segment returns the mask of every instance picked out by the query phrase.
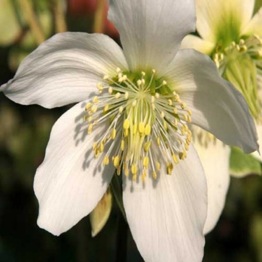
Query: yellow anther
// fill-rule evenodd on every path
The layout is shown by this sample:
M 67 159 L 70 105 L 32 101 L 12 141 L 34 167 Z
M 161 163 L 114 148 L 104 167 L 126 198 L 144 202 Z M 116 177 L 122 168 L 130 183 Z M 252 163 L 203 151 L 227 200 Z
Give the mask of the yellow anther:
M 141 81 L 143 85 L 145 84 L 145 80 L 143 78 Z
M 186 104 L 183 102 L 181 102 L 180 107 L 181 105 L 181 109 L 185 109 L 186 108 Z
M 146 155 L 143 159 L 143 166 L 146 168 L 148 168 L 149 163 L 149 159 Z
M 115 95 L 115 98 L 118 99 L 121 95 L 118 91 Z
M 93 124 L 89 124 L 88 129 L 88 134 L 91 134 L 93 130 Z
M 161 113 L 161 117 L 164 118 L 165 116 L 165 114 L 163 110 Z
M 86 110 L 90 109 L 92 105 L 92 103 L 88 102 L 85 107 Z
M 121 150 L 124 151 L 125 146 L 125 142 L 123 138 L 121 141 Z
M 97 89 L 100 91 L 102 91 L 104 89 L 104 85 L 103 87 L 102 83 L 98 83 L 97 85 Z
M 141 75 L 144 77 L 146 74 L 144 71 L 141 71 Z
M 133 164 L 132 163 L 131 169 L 131 173 L 134 175 L 138 174 L 137 173 L 137 165 Z
M 108 75 L 104 75 L 103 78 L 104 80 L 108 80 L 109 78 L 109 76 Z
M 94 114 L 96 112 L 98 107 L 96 106 L 98 105 L 92 105 L 91 110 Z
M 163 80 L 162 83 L 163 85 L 167 85 L 167 81 Z
M 174 127 L 177 127 L 178 123 L 178 121 L 175 117 L 172 123 Z
M 160 96 L 160 94 L 159 93 L 155 93 L 155 98 L 157 98 L 157 100 Z
M 161 141 L 160 137 L 157 137 L 157 143 L 159 147 L 160 145 Z
M 156 165 L 157 172 L 158 171 L 160 171 L 161 167 L 160 161 L 159 163 L 157 160 Z
M 122 113 L 124 109 L 123 106 L 120 106 L 118 111 L 120 112 L 118 113 Z
M 138 81 L 137 79 L 137 83 L 138 87 L 140 87 L 142 83 L 143 82 L 139 79 Z
M 157 179 L 157 174 L 158 173 L 154 172 L 152 174 L 153 179 L 157 180 L 155 179 Z
M 135 107 L 137 103 L 137 101 L 135 99 L 132 103 L 132 106 Z
M 103 164 L 106 165 L 110 164 L 109 163 L 109 157 L 106 155 L 103 160 Z
M 119 167 L 120 159 L 120 158 L 118 155 L 112 158 L 113 162 L 113 164 L 117 169 Z
M 124 137 L 127 137 L 129 132 L 128 129 L 124 129 Z
M 144 134 L 145 130 L 145 126 L 143 122 L 140 122 L 139 125 L 139 132 L 142 134 Z
M 146 136 L 150 135 L 151 131 L 151 126 L 148 124 L 146 124 L 145 129 L 145 135 L 148 135 Z
M 130 121 L 127 119 L 125 119 L 123 125 L 123 127 L 126 131 L 130 126 Z
M 129 169 L 127 164 L 125 162 L 123 166 L 125 176 L 128 176 L 129 174 Z
M 166 171 L 168 175 L 171 175 L 173 170 L 173 164 L 172 163 L 168 163 L 166 167 L 168 169 Z
M 173 101 L 170 99 L 168 99 L 168 103 L 171 107 L 173 105 Z
M 117 74 L 118 73 L 122 72 L 121 71 L 121 70 L 118 66 L 116 69 Z
M 126 81 L 127 79 L 127 75 L 123 75 L 123 76 L 119 78 L 119 81 L 120 83 Z
M 151 143 L 152 142 L 148 141 L 144 143 L 144 151 L 147 152 L 149 151 L 151 144 Z
M 115 139 L 116 135 L 116 130 L 114 127 L 111 132 L 111 136 L 110 136 L 112 140 Z
M 128 99 L 129 95 L 129 94 L 126 90 L 125 95 L 125 99 Z
M 224 58 L 224 54 L 222 53 L 220 53 L 219 58 L 221 60 L 225 59 Z
M 238 51 L 243 52 L 247 51 L 247 46 L 245 45 L 241 46 L 240 45 L 240 50 Z
M 155 74 L 156 72 L 156 70 L 154 69 L 152 69 L 152 73 Z
M 185 120 L 190 123 L 192 120 L 191 116 L 190 115 L 186 115 L 186 119 Z
M 240 39 L 239 43 L 240 45 L 244 45 L 245 44 L 245 40 L 244 39 Z
M 99 101 L 97 96 L 93 97 L 93 103 L 98 103 Z
M 99 148 L 101 153 L 102 152 L 104 151 L 104 144 L 105 143 L 101 142 Z
M 113 88 L 111 87 L 108 88 L 108 93 L 111 94 L 113 93 Z
M 172 154 L 172 158 L 173 158 L 175 164 L 179 163 L 179 160 L 177 156 L 178 155 Z
M 108 111 L 109 107 L 109 105 L 107 103 L 104 107 L 103 111 L 104 113 Z
M 155 101 L 155 96 L 151 96 L 151 103 L 154 103 Z
M 174 95 L 173 100 L 176 102 L 180 101 L 180 98 L 178 94 L 174 92 L 173 95 Z
M 179 157 L 182 161 L 183 160 L 185 159 L 187 155 L 186 151 L 181 152 L 179 153 Z

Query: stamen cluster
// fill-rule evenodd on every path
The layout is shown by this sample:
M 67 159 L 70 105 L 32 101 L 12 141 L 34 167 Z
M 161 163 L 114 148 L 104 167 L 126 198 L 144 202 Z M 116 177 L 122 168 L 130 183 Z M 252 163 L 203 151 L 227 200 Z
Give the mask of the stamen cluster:
M 163 169 L 161 165 L 165 165 L 164 169 L 167 174 L 171 174 L 174 166 L 179 160 L 185 158 L 191 141 L 191 132 L 188 127 L 187 123 L 191 122 L 191 112 L 181 100 L 179 96 L 170 86 L 166 80 L 157 77 L 155 69 L 149 72 L 124 72 L 118 67 L 112 77 L 108 75 L 104 76 L 104 82 L 97 85 L 98 91 L 98 95 L 93 97 L 86 105 L 86 120 L 88 123 L 88 130 L 89 135 L 97 125 L 106 124 L 108 127 L 105 133 L 101 135 L 93 145 L 93 150 L 96 157 L 101 157 L 101 161 L 104 165 L 113 164 L 119 174 L 123 171 L 126 176 L 132 175 L 133 180 L 137 180 L 140 175 L 143 181 L 150 174 L 155 180 Z
M 257 122 L 261 122 L 261 108 L 262 102 L 259 97 L 258 93 L 258 89 L 262 87 L 262 40 L 258 35 L 253 35 L 244 39 L 240 39 L 238 43 L 233 41 L 228 47 L 222 49 L 218 46 L 213 56 L 213 59 L 220 71 L 221 75 L 231 82 L 244 96 L 249 106 L 250 111 L 253 116 Z
M 217 47 L 216 51 L 213 56 L 213 59 L 216 64 L 218 68 L 220 68 L 226 65 L 226 64 L 230 58 L 240 54 L 247 54 L 254 60 L 261 61 L 262 58 L 262 40 L 259 36 L 255 35 L 253 35 L 245 39 L 240 39 L 238 43 L 234 41 L 232 41 L 230 45 L 222 49 L 219 47 Z

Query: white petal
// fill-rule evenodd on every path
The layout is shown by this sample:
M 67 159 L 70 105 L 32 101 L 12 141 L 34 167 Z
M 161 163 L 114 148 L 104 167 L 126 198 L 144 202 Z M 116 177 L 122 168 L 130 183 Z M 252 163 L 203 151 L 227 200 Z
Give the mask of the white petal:
M 248 23 L 251 18 L 253 12 L 254 4 L 254 0 L 232 0 L 228 1 L 208 0 L 196 0 L 197 18 L 197 29 L 200 34 L 205 40 L 209 40 L 211 42 L 219 41 L 217 34 L 221 30 L 225 30 L 225 27 L 229 31 L 231 27 L 237 29 L 241 32 L 242 28 Z
M 34 190 L 39 202 L 39 209 L 38 225 L 57 236 L 66 231 L 76 224 L 81 219 L 92 211 L 104 194 L 112 177 L 114 169 L 111 165 L 104 167 L 100 164 L 99 158 L 94 158 L 92 148 L 95 138 L 105 131 L 105 127 L 99 127 L 91 134 L 87 136 L 86 125 L 83 119 L 83 113 L 84 109 L 80 103 L 79 103 L 63 115 L 55 124 L 52 130 L 50 140 L 48 144 L 44 161 L 37 170 L 34 182 Z
M 125 69 L 126 63 L 121 49 L 115 42 L 105 35 L 67 32 L 56 35 L 43 43 L 22 62 L 14 78 L 1 88 L 7 97 L 16 102 L 22 104 L 38 104 L 48 108 L 55 107 L 82 101 L 88 98 L 89 94 L 96 89 L 96 84 L 102 81 L 102 76 L 119 67 Z
M 179 51 L 172 64 L 169 74 L 175 83 L 174 88 L 180 96 L 182 101 L 184 101 L 192 112 L 192 123 L 199 126 L 213 134 L 222 141 L 227 144 L 237 146 L 241 148 L 247 153 L 257 150 L 257 139 L 255 125 L 250 113 L 247 105 L 243 97 L 231 84 L 220 77 L 215 65 L 209 57 L 192 50 L 186 49 Z
M 205 223 L 204 232 L 205 234 L 211 231 L 215 226 L 221 214 L 224 207 L 227 192 L 230 180 L 229 169 L 229 164 L 230 148 L 222 143 L 218 140 L 212 141 L 206 145 L 201 144 L 199 140 L 195 138 L 194 142 L 194 146 L 197 152 L 203 166 L 205 173 L 207 182 L 208 200 L 208 207 L 207 218 Z
M 261 124 L 257 124 L 256 127 L 257 128 L 258 140 L 259 148 L 260 146 L 259 150 L 251 154 L 256 158 L 256 159 L 262 162 L 261 150 L 262 148 L 262 126 Z
M 206 41 L 199 37 L 192 35 L 187 35 L 183 40 L 181 46 L 183 49 L 188 48 L 192 48 L 196 50 L 205 54 L 210 54 L 214 48 L 214 44 L 210 42 Z
M 123 200 L 127 218 L 133 237 L 142 256 L 145 261 L 156 262 L 162 261 L 169 262 L 198 262 L 202 260 L 204 243 L 203 229 L 207 211 L 206 186 L 205 176 L 200 161 L 195 151 L 192 146 L 188 152 L 188 157 L 175 167 L 172 175 L 166 175 L 164 170 L 158 179 L 152 181 L 148 176 L 145 184 L 133 182 L 129 179 L 125 179 L 123 194 Z
M 190 0 L 164 0 L 166 1 L 158 0 L 111 0 L 110 3 L 109 14 L 109 18 L 115 25 L 119 31 L 125 55 L 127 59 L 128 63 L 132 70 L 139 69 L 143 69 L 144 70 L 153 68 L 161 71 L 172 59 L 175 55 L 179 47 L 181 41 L 186 34 L 195 30 L 195 10 L 194 1 Z
M 245 35 L 256 34 L 259 36 L 262 36 L 262 8 L 259 9 L 259 10 L 251 20 L 244 28 L 242 33 Z

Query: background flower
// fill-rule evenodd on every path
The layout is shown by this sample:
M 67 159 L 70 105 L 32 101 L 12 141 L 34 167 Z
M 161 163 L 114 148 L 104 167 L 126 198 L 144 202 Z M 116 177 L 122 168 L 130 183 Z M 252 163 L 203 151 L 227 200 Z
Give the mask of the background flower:
M 222 76 L 233 84 L 244 96 L 249 106 L 250 111 L 255 119 L 260 143 L 262 142 L 261 116 L 262 110 L 261 84 L 262 46 L 261 42 L 262 30 L 262 15 L 261 9 L 252 17 L 255 1 L 240 1 L 236 0 L 226 1 L 215 1 L 197 0 L 197 29 L 200 36 L 189 35 L 184 39 L 182 44 L 183 48 L 193 48 L 209 55 L 215 62 Z M 215 190 L 209 193 L 209 202 L 212 202 L 214 207 L 214 214 L 208 217 L 215 215 L 218 219 L 224 205 L 229 181 L 229 163 L 226 159 L 218 166 L 214 167 L 213 162 L 217 159 L 225 159 L 228 155 L 228 148 L 221 149 L 220 141 L 212 139 L 209 134 L 201 133 L 203 132 L 195 129 L 195 138 L 198 152 L 203 160 L 205 170 L 208 170 L 208 181 Z M 236 176 L 242 176 L 254 173 L 261 174 L 261 164 L 251 157 L 245 155 L 238 149 L 231 150 L 231 173 Z M 206 229 L 208 233 L 215 225 L 211 223 Z M 253 154 L 260 160 L 262 159 L 257 152 Z M 209 154 L 209 150 L 213 150 L 213 154 Z

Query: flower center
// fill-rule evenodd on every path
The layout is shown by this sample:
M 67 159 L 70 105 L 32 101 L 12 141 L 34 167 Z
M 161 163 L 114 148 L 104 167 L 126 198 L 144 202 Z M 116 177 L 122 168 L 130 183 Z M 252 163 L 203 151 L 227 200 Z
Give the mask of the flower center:
M 187 125 L 191 120 L 191 112 L 181 100 L 178 94 L 170 88 L 169 84 L 163 79 L 157 77 L 155 69 L 150 72 L 124 72 L 117 68 L 114 76 L 104 76 L 104 83 L 97 84 L 98 94 L 91 101 L 86 104 L 86 121 L 88 121 L 88 133 L 92 132 L 97 125 L 106 124 L 108 127 L 105 133 L 101 135 L 93 145 L 93 150 L 96 157 L 101 156 L 101 160 L 104 165 L 108 165 L 111 161 L 120 175 L 122 169 L 125 175 L 130 175 L 135 180 L 141 175 L 143 181 L 148 174 L 156 179 L 160 172 L 161 166 L 163 163 L 167 174 L 171 174 L 174 165 L 178 163 L 180 159 L 184 159 L 191 140 L 191 133 Z
M 215 52 L 213 56 L 213 59 L 219 69 L 222 76 L 229 81 L 242 93 L 246 100 L 249 106 L 250 111 L 254 118 L 259 122 L 261 118 L 261 101 L 258 95 L 258 82 L 261 81 L 262 71 L 262 40 L 259 36 L 253 35 L 245 39 L 242 39 L 237 43 L 233 41 L 230 45 L 223 49 L 218 47 L 217 47 Z

